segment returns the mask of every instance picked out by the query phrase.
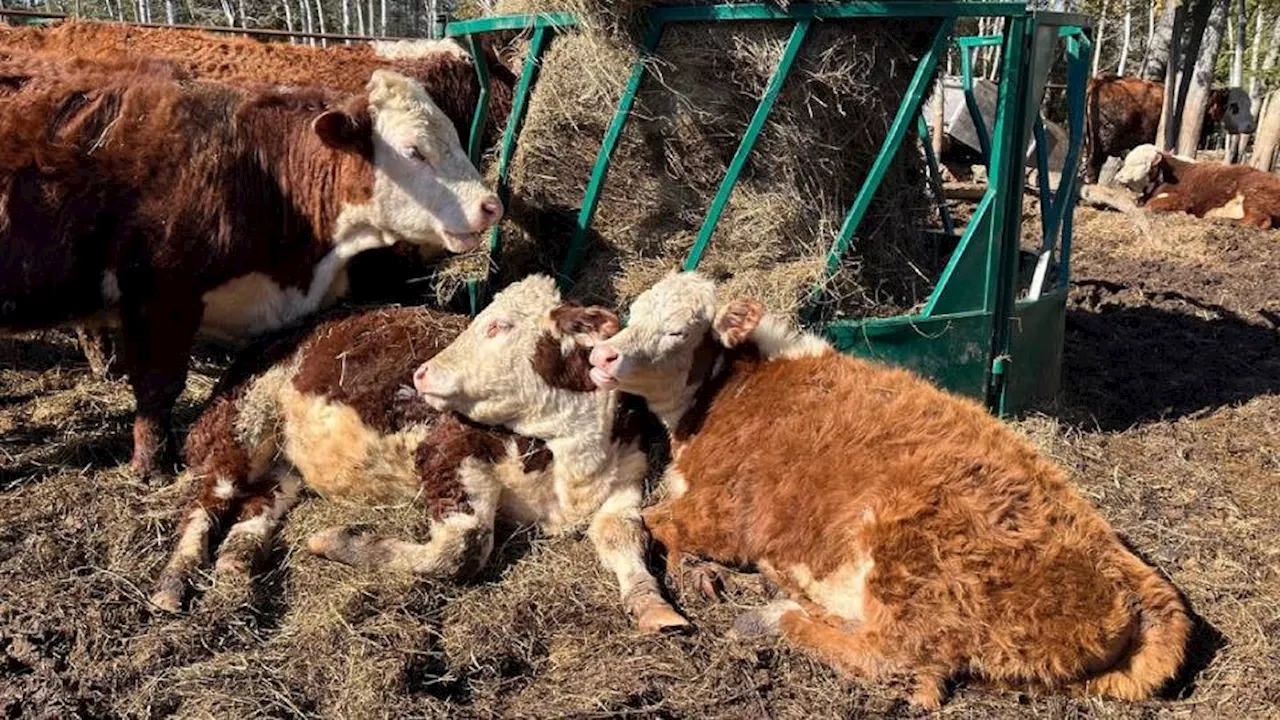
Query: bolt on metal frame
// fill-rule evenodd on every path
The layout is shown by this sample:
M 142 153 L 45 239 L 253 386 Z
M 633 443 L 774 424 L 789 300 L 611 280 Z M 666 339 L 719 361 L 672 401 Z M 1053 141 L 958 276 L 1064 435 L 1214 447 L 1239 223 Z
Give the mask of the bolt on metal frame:
M 666 25 L 685 22 L 778 21 L 795 23 L 787 45 L 731 161 L 683 267 L 697 269 L 740 174 L 814 21 L 866 18 L 935 18 L 941 21 L 932 42 L 920 60 L 883 143 L 826 256 L 824 279 L 810 293 L 809 310 L 822 300 L 825 286 L 850 250 L 868 208 L 913 122 L 923 142 L 930 183 L 938 200 L 944 236 L 956 242 L 955 250 L 921 312 L 888 318 L 833 321 L 814 326 L 840 350 L 910 367 L 952 390 L 983 400 L 995 413 L 1014 413 L 1055 394 L 1059 383 L 1072 226 L 1080 146 L 1083 140 L 1084 94 L 1091 48 L 1090 19 L 1080 15 L 1031 11 L 1022 2 L 891 0 L 795 5 L 732 4 L 656 8 L 648 11 L 648 26 L 618 105 L 602 140 L 557 280 L 569 287 L 578 270 L 612 157 Z M 953 41 L 961 48 L 964 89 L 989 169 L 989 186 L 959 237 L 942 196 L 940 171 L 927 138 L 921 108 L 941 57 Z M 508 201 L 510 165 L 541 59 L 556 32 L 573 29 L 578 21 L 570 12 L 491 17 L 446 23 L 445 34 L 468 42 L 482 87 L 469 139 L 470 156 L 478 163 L 488 108 L 488 74 L 477 36 L 502 30 L 530 30 L 532 34 L 498 156 L 498 194 Z M 1050 64 L 1066 46 L 1069 145 L 1060 188 L 1051 192 L 1040 107 Z M 1035 133 L 1042 203 L 1041 242 L 1032 289 L 1019 300 L 1017 281 L 1025 157 L 1030 133 Z M 1003 52 L 994 131 L 989 135 L 972 93 L 971 48 L 998 44 Z M 956 20 L 971 17 L 1006 17 L 1004 35 L 953 39 Z M 473 313 L 484 303 L 490 283 L 478 280 L 468 284 Z M 490 234 L 490 252 L 495 259 L 501 251 L 501 232 L 497 227 Z M 1050 286 L 1047 273 L 1056 255 L 1058 273 Z

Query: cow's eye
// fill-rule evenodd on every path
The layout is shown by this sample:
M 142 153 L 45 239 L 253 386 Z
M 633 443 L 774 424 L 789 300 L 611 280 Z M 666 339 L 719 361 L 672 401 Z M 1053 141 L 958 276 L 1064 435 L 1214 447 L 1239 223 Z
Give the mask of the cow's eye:
M 418 147 L 414 146 L 409 148 L 408 152 L 408 156 L 412 159 L 419 162 L 430 164 L 426 157 Z
M 665 332 L 665 336 L 670 339 L 683 339 L 685 336 L 685 332 L 681 330 Z
M 510 331 L 514 325 L 508 320 L 500 318 L 490 321 L 486 329 L 486 338 L 492 338 Z

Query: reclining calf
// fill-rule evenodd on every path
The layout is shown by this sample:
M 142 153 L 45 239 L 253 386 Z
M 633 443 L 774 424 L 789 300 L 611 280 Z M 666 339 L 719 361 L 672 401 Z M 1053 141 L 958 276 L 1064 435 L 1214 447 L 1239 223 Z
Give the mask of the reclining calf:
M 666 474 L 667 498 L 643 514 L 651 534 L 667 548 L 669 569 L 685 552 L 727 564 L 754 565 L 792 597 L 743 616 L 734 628 L 745 633 L 779 633 L 852 675 L 871 678 L 897 674 L 915 681 L 914 702 L 931 708 L 940 704 L 945 681 L 958 675 L 1129 699 L 1147 699 L 1180 669 L 1191 625 L 1176 589 L 1124 547 L 1106 521 L 1069 486 L 1059 470 L 978 404 L 941 391 L 912 373 L 837 354 L 816 338 L 784 329 L 754 301 L 740 299 L 717 310 L 714 284 L 692 273 L 664 279 L 633 302 L 628 327 L 593 349 L 591 374 L 599 386 L 642 395 L 672 435 L 674 459 Z
M 324 496 L 379 504 L 416 503 L 429 515 L 430 537 L 423 543 L 333 527 L 310 537 L 311 552 L 351 565 L 379 567 L 462 581 L 482 568 L 492 550 L 496 516 L 557 534 L 587 527 L 603 563 L 617 574 L 625 602 L 644 632 L 685 625 L 686 621 L 664 601 L 643 562 L 648 540 L 639 516 L 640 487 L 647 467 L 638 432 L 644 409 L 638 399 L 626 407 L 585 379 L 589 344 L 618 329 L 617 317 L 605 310 L 562 304 L 549 278 L 534 277 L 511 286 L 464 332 L 464 318 L 417 308 L 372 311 L 319 325 L 291 349 L 287 343 L 233 366 L 189 435 L 186 451 L 188 467 L 200 483 L 199 493 L 184 519 L 177 548 L 160 579 L 152 601 L 161 608 L 178 610 L 190 575 L 205 562 L 212 528 L 231 522 L 220 549 L 215 571 L 245 573 L 304 486 Z M 578 367 L 577 394 L 596 414 L 567 418 L 611 439 L 602 455 L 582 458 L 571 444 L 533 440 L 496 428 L 479 427 L 428 406 L 409 386 L 415 368 L 458 338 L 446 352 L 457 357 L 506 308 L 511 329 L 538 333 L 540 366 L 561 373 L 545 379 L 532 371 L 521 376 L 522 386 L 536 397 L 543 385 L 568 377 L 565 368 Z M 519 347 L 507 342 L 503 351 L 516 353 Z

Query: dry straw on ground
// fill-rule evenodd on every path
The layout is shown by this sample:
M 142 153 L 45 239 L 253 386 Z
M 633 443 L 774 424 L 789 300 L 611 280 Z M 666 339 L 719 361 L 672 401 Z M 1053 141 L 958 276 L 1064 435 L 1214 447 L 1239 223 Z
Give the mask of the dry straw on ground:
M 809 287 L 821 278 L 824 257 L 885 136 L 921 54 L 937 25 L 926 20 L 823 22 L 814 24 L 714 234 L 701 268 L 730 282 L 730 291 L 752 293 L 782 312 L 795 312 Z M 787 42 L 792 23 L 759 22 L 675 25 L 666 29 L 613 158 L 575 293 L 585 300 L 620 306 L 683 261 Z M 584 28 L 559 34 L 546 52 L 512 166 L 513 203 L 503 229 L 506 247 L 499 260 L 502 284 L 536 270 L 555 271 L 560 267 L 592 166 L 637 54 L 640 8 L 665 3 L 633 2 L 506 0 L 497 4 L 496 13 L 571 10 L 584 19 Z M 924 300 L 937 275 L 944 252 L 919 232 L 931 210 L 913 134 L 892 166 L 833 285 L 838 302 L 826 310 L 852 317 L 894 315 Z

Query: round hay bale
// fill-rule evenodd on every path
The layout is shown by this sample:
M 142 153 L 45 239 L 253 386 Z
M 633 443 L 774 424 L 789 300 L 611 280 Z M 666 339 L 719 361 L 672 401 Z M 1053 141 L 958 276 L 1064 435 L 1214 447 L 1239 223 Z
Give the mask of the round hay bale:
M 699 269 L 729 282 L 730 292 L 754 294 L 778 312 L 796 313 L 813 284 L 822 279 L 825 255 L 877 153 L 923 52 L 937 27 L 937 20 L 815 21 L 715 231 Z M 720 183 L 781 56 L 793 26 L 789 21 L 676 24 L 666 28 L 614 154 L 573 294 L 582 300 L 620 306 L 686 258 Z M 571 10 L 584 20 L 580 29 L 559 33 L 546 52 L 511 167 L 512 194 L 499 264 L 499 286 L 535 271 L 560 269 L 595 158 L 638 53 L 634 40 L 640 9 L 662 3 L 506 0 L 497 4 L 498 14 Z M 822 308 L 822 318 L 896 315 L 925 301 L 950 248 L 939 248 L 920 231 L 936 213 L 927 198 L 923 164 L 912 132 L 885 178 L 831 287 L 833 300 Z

